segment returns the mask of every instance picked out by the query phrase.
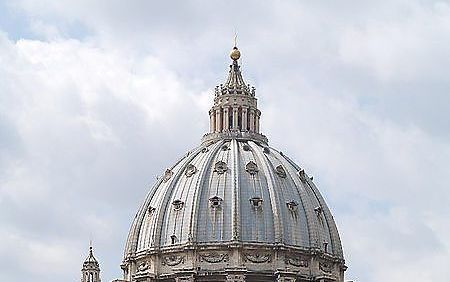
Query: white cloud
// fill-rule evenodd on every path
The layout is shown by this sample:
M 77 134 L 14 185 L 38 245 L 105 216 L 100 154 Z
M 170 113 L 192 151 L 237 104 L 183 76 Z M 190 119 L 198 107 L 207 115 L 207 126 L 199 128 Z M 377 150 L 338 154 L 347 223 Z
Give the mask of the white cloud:
M 372 71 L 382 80 L 398 80 L 409 81 L 433 77 L 444 78 L 442 71 L 448 66 L 448 56 L 442 56 L 450 51 L 449 41 L 441 35 L 450 33 L 450 6 L 444 2 L 427 5 L 420 3 L 413 2 L 402 7 L 403 17 L 387 20 L 383 22 L 375 21 L 369 21 L 364 25 L 351 27 L 344 32 L 340 42 L 339 52 L 344 62 L 357 67 L 367 68 Z
M 60 268 L 69 252 L 74 253 L 65 243 L 49 246 L 48 238 L 60 238 L 67 235 L 67 240 L 86 241 L 91 233 L 105 241 L 118 239 L 104 234 L 114 234 L 111 229 L 116 228 L 114 214 L 119 217 L 122 210 L 102 215 L 94 221 L 90 214 L 106 205 L 111 209 L 122 202 L 123 196 L 115 195 L 127 186 L 120 182 L 137 173 L 141 176 L 131 189 L 140 191 L 129 204 L 136 206 L 136 198 L 141 198 L 144 193 L 143 181 L 153 179 L 147 172 L 161 172 L 166 160 L 163 155 L 150 157 L 158 164 L 155 168 L 131 173 L 155 148 L 162 147 L 157 135 L 171 140 L 176 134 L 169 129 L 184 124 L 179 113 L 191 116 L 196 120 L 202 113 L 192 88 L 186 87 L 160 62 L 152 57 L 136 58 L 98 48 L 80 41 L 59 39 L 47 42 L 23 39 L 13 43 L 3 36 L 0 45 L 3 51 L 0 55 L 0 60 L 6 63 L 0 66 L 2 113 L 4 124 L 12 128 L 18 142 L 2 144 L 2 149 L 8 150 L 12 155 L 2 163 L 2 173 L 0 179 L 0 198 L 5 219 L 5 226 L 12 236 L 25 243 L 16 244 L 20 251 L 9 254 L 9 249 L 2 249 L 2 256 L 14 256 L 20 265 L 22 274 L 48 280 L 50 276 L 44 272 L 55 260 L 60 262 L 54 266 Z M 128 223 L 124 219 L 121 230 L 123 239 Z M 174 150 L 174 144 L 165 141 L 166 148 L 162 150 Z M 0 278 L 15 279 L 10 273 L 1 273 Z M 120 243 L 116 243 L 116 258 L 120 259 Z M 183 131 L 188 135 L 192 134 L 187 128 Z M 20 145 L 15 152 L 11 148 Z M 45 255 L 39 255 L 46 248 Z M 82 227 L 75 232 L 71 229 Z M 28 221 L 36 221 L 32 226 Z M 114 194 L 107 196 L 111 190 Z

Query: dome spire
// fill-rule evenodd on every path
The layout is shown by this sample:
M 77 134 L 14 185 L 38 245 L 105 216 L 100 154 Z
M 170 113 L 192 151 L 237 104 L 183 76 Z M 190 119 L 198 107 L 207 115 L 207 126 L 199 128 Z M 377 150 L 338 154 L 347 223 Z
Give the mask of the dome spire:
M 237 61 L 240 57 L 240 52 L 237 47 L 237 33 L 235 33 L 234 39 L 234 43 L 232 51 L 230 52 L 230 56 L 233 61 Z
M 257 100 L 255 97 L 255 88 L 250 86 L 250 84 L 246 84 L 243 78 L 238 61 L 241 56 L 241 53 L 237 46 L 235 40 L 235 44 L 230 53 L 230 57 L 232 61 L 226 82 L 215 87 L 215 93 L 214 104 L 209 112 L 210 118 L 210 132 L 203 139 L 203 141 L 208 141 L 212 139 L 230 138 L 247 139 L 256 139 L 267 144 L 267 139 L 264 135 L 260 134 L 259 122 L 261 113 L 257 107 Z
M 241 54 L 239 50 L 236 46 L 234 46 L 230 53 L 230 57 L 232 60 L 232 64 L 230 65 L 230 69 L 228 77 L 226 82 L 225 85 L 231 92 L 236 92 L 239 90 L 249 91 L 249 87 L 246 84 L 242 76 L 238 62 L 239 58 L 240 58 Z

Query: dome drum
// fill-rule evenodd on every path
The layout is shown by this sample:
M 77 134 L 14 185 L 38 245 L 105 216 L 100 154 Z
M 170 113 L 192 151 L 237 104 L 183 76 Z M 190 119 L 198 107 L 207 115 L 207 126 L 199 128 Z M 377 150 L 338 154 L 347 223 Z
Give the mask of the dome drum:
M 224 244 L 220 246 L 200 245 L 193 247 L 163 250 L 150 255 L 142 254 L 127 264 L 135 269 L 131 281 L 165 281 L 177 281 L 176 278 L 182 278 L 189 274 L 194 280 L 189 281 L 228 281 L 226 276 L 237 271 L 248 281 L 282 281 L 277 279 L 277 273 L 273 269 L 283 270 L 285 274 L 294 279 L 289 281 L 336 281 L 336 277 L 339 277 L 343 266 L 343 260 L 319 251 L 301 250 L 285 246 L 264 246 L 248 244 Z M 216 278 L 211 280 L 211 274 Z

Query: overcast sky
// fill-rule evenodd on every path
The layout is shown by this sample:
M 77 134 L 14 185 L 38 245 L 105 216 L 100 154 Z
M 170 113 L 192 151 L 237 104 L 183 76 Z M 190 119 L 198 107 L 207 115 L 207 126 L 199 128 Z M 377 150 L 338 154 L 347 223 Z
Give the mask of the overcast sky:
M 262 114 L 261 129 L 273 146 L 292 158 L 312 176 L 333 212 L 341 235 L 348 269 L 345 278 L 363 282 L 404 282 L 447 281 L 450 277 L 450 116 L 450 3 L 446 1 L 404 0 L 378 1 L 224 1 L 14 0 L 0 0 L 0 281 L 16 282 L 31 281 L 79 281 L 81 265 L 87 253 L 90 237 L 94 242 L 95 254 L 100 261 L 103 282 L 121 277 L 120 265 L 124 245 L 131 221 L 150 186 L 162 172 L 188 150 L 198 145 L 201 137 L 208 129 L 208 110 L 212 103 L 214 86 L 225 81 L 234 34 L 238 31 L 238 45 L 241 50 L 244 79 L 256 87 Z

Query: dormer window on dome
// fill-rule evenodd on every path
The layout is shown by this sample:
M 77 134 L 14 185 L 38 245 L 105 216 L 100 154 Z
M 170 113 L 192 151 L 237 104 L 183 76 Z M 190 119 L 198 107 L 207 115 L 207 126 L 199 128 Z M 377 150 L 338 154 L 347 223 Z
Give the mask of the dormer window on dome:
M 252 206 L 256 209 L 258 209 L 262 207 L 263 199 L 259 197 L 253 197 L 250 199 L 249 200 Z
M 298 203 L 295 201 L 289 201 L 291 202 L 287 202 L 286 204 L 288 208 L 291 212 L 293 212 L 297 211 L 298 207 Z
M 220 161 L 216 163 L 214 168 L 214 172 L 217 172 L 218 174 L 222 174 L 226 172 L 228 168 L 227 169 L 227 164 L 225 163 L 226 162 Z
M 246 167 L 246 170 L 249 174 L 254 175 L 258 172 L 258 168 L 255 162 L 251 161 L 247 163 L 245 169 Z
M 194 165 L 190 164 L 189 164 L 186 169 L 185 171 L 185 175 L 188 177 L 190 177 L 196 173 L 197 172 L 197 168 Z
M 278 175 L 282 178 L 286 178 L 287 175 L 285 170 L 282 165 L 278 165 L 275 170 L 277 174 Z
M 172 203 L 173 207 L 175 211 L 178 211 L 182 209 L 184 205 L 184 202 L 178 199 L 176 201 L 175 199 Z
M 209 199 L 211 208 L 220 208 L 222 204 L 223 199 L 217 196 L 214 196 Z
M 172 170 L 168 169 L 166 169 L 166 170 L 163 177 L 163 181 L 166 182 L 171 178 L 173 174 Z

